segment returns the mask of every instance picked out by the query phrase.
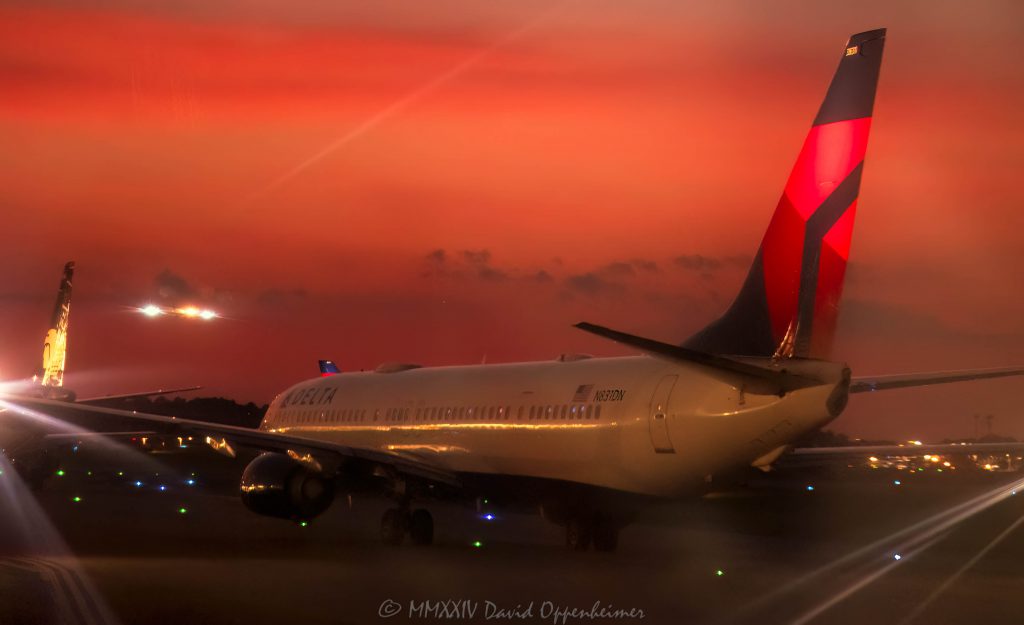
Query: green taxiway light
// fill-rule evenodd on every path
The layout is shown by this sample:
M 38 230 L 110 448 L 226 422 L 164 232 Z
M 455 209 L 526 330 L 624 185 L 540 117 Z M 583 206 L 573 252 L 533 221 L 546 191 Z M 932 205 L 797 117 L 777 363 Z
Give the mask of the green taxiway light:
M 65 471 L 63 469 L 59 469 L 56 471 L 56 475 L 60 477 L 64 476 L 65 475 Z
M 724 576 L 724 571 L 720 569 L 716 570 L 716 576 L 720 576 L 718 577 Z
M 479 548 L 483 546 L 483 543 L 480 541 L 475 541 L 472 543 L 475 548 Z
M 72 498 L 73 503 L 74 502 L 77 503 L 81 502 L 81 497 L 77 496 L 76 496 Z
M 299 523 L 300 527 L 306 527 L 310 524 L 306 521 L 302 521 Z
M 187 513 L 187 508 L 183 507 L 182 507 L 178 509 L 179 514 L 181 514 L 183 515 Z

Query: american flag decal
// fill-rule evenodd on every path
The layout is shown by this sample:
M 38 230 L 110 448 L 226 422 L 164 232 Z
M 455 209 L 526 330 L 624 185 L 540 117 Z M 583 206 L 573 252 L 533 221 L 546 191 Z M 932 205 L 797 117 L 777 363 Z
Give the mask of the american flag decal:
M 577 389 L 572 400 L 574 402 L 587 402 L 589 398 L 590 394 L 594 387 L 593 383 L 586 385 L 580 385 Z

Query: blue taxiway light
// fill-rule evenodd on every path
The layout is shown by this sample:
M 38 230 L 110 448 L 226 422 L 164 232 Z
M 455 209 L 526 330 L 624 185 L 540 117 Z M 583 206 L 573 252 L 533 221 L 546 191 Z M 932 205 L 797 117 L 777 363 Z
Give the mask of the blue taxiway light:
M 814 487 L 812 485 L 808 485 L 807 487 L 806 485 L 806 490 L 810 492 L 810 491 L 814 491 Z

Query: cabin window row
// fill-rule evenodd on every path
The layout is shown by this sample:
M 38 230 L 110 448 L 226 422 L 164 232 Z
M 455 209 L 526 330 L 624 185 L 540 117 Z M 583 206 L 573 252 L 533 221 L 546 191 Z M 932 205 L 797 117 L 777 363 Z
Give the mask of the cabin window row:
M 514 409 L 509 406 L 435 407 L 375 409 L 371 412 L 366 409 L 307 410 L 289 411 L 284 416 L 284 421 L 293 423 L 364 422 L 369 418 L 373 421 L 402 422 L 501 421 L 517 420 L 522 421 L 579 420 L 593 420 L 601 418 L 601 404 L 548 404 L 542 405 L 519 406 Z

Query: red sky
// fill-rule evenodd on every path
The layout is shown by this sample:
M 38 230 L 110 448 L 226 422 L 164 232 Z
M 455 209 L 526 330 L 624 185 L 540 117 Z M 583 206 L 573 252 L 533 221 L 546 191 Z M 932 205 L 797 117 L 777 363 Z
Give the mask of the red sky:
M 669 341 L 680 341 L 724 310 L 742 279 L 849 33 L 884 26 L 890 28 L 860 200 L 836 355 L 864 374 L 1024 363 L 1024 300 L 1019 277 L 1024 266 L 1024 193 L 1018 181 L 1024 161 L 1024 77 L 1021 71 L 1024 7 L 1015 2 L 867 2 L 849 3 L 728 1 L 685 6 L 676 1 L 389 1 L 205 2 L 7 2 L 0 10 L 0 234 L 0 377 L 19 378 L 34 368 L 63 261 L 77 260 L 67 384 L 85 395 L 193 383 L 241 400 L 268 401 L 278 390 L 315 372 L 315 359 L 329 356 L 350 370 L 394 360 L 439 364 L 551 358 L 566 350 L 613 356 L 629 352 L 568 327 L 582 319 Z M 971 435 L 974 413 L 996 414 L 995 430 L 1023 438 L 1022 381 L 998 381 L 857 397 L 835 427 L 854 434 L 900 438 Z M 205 325 L 174 319 L 149 320 L 128 310 L 147 301 L 186 302 L 214 306 L 229 318 Z

